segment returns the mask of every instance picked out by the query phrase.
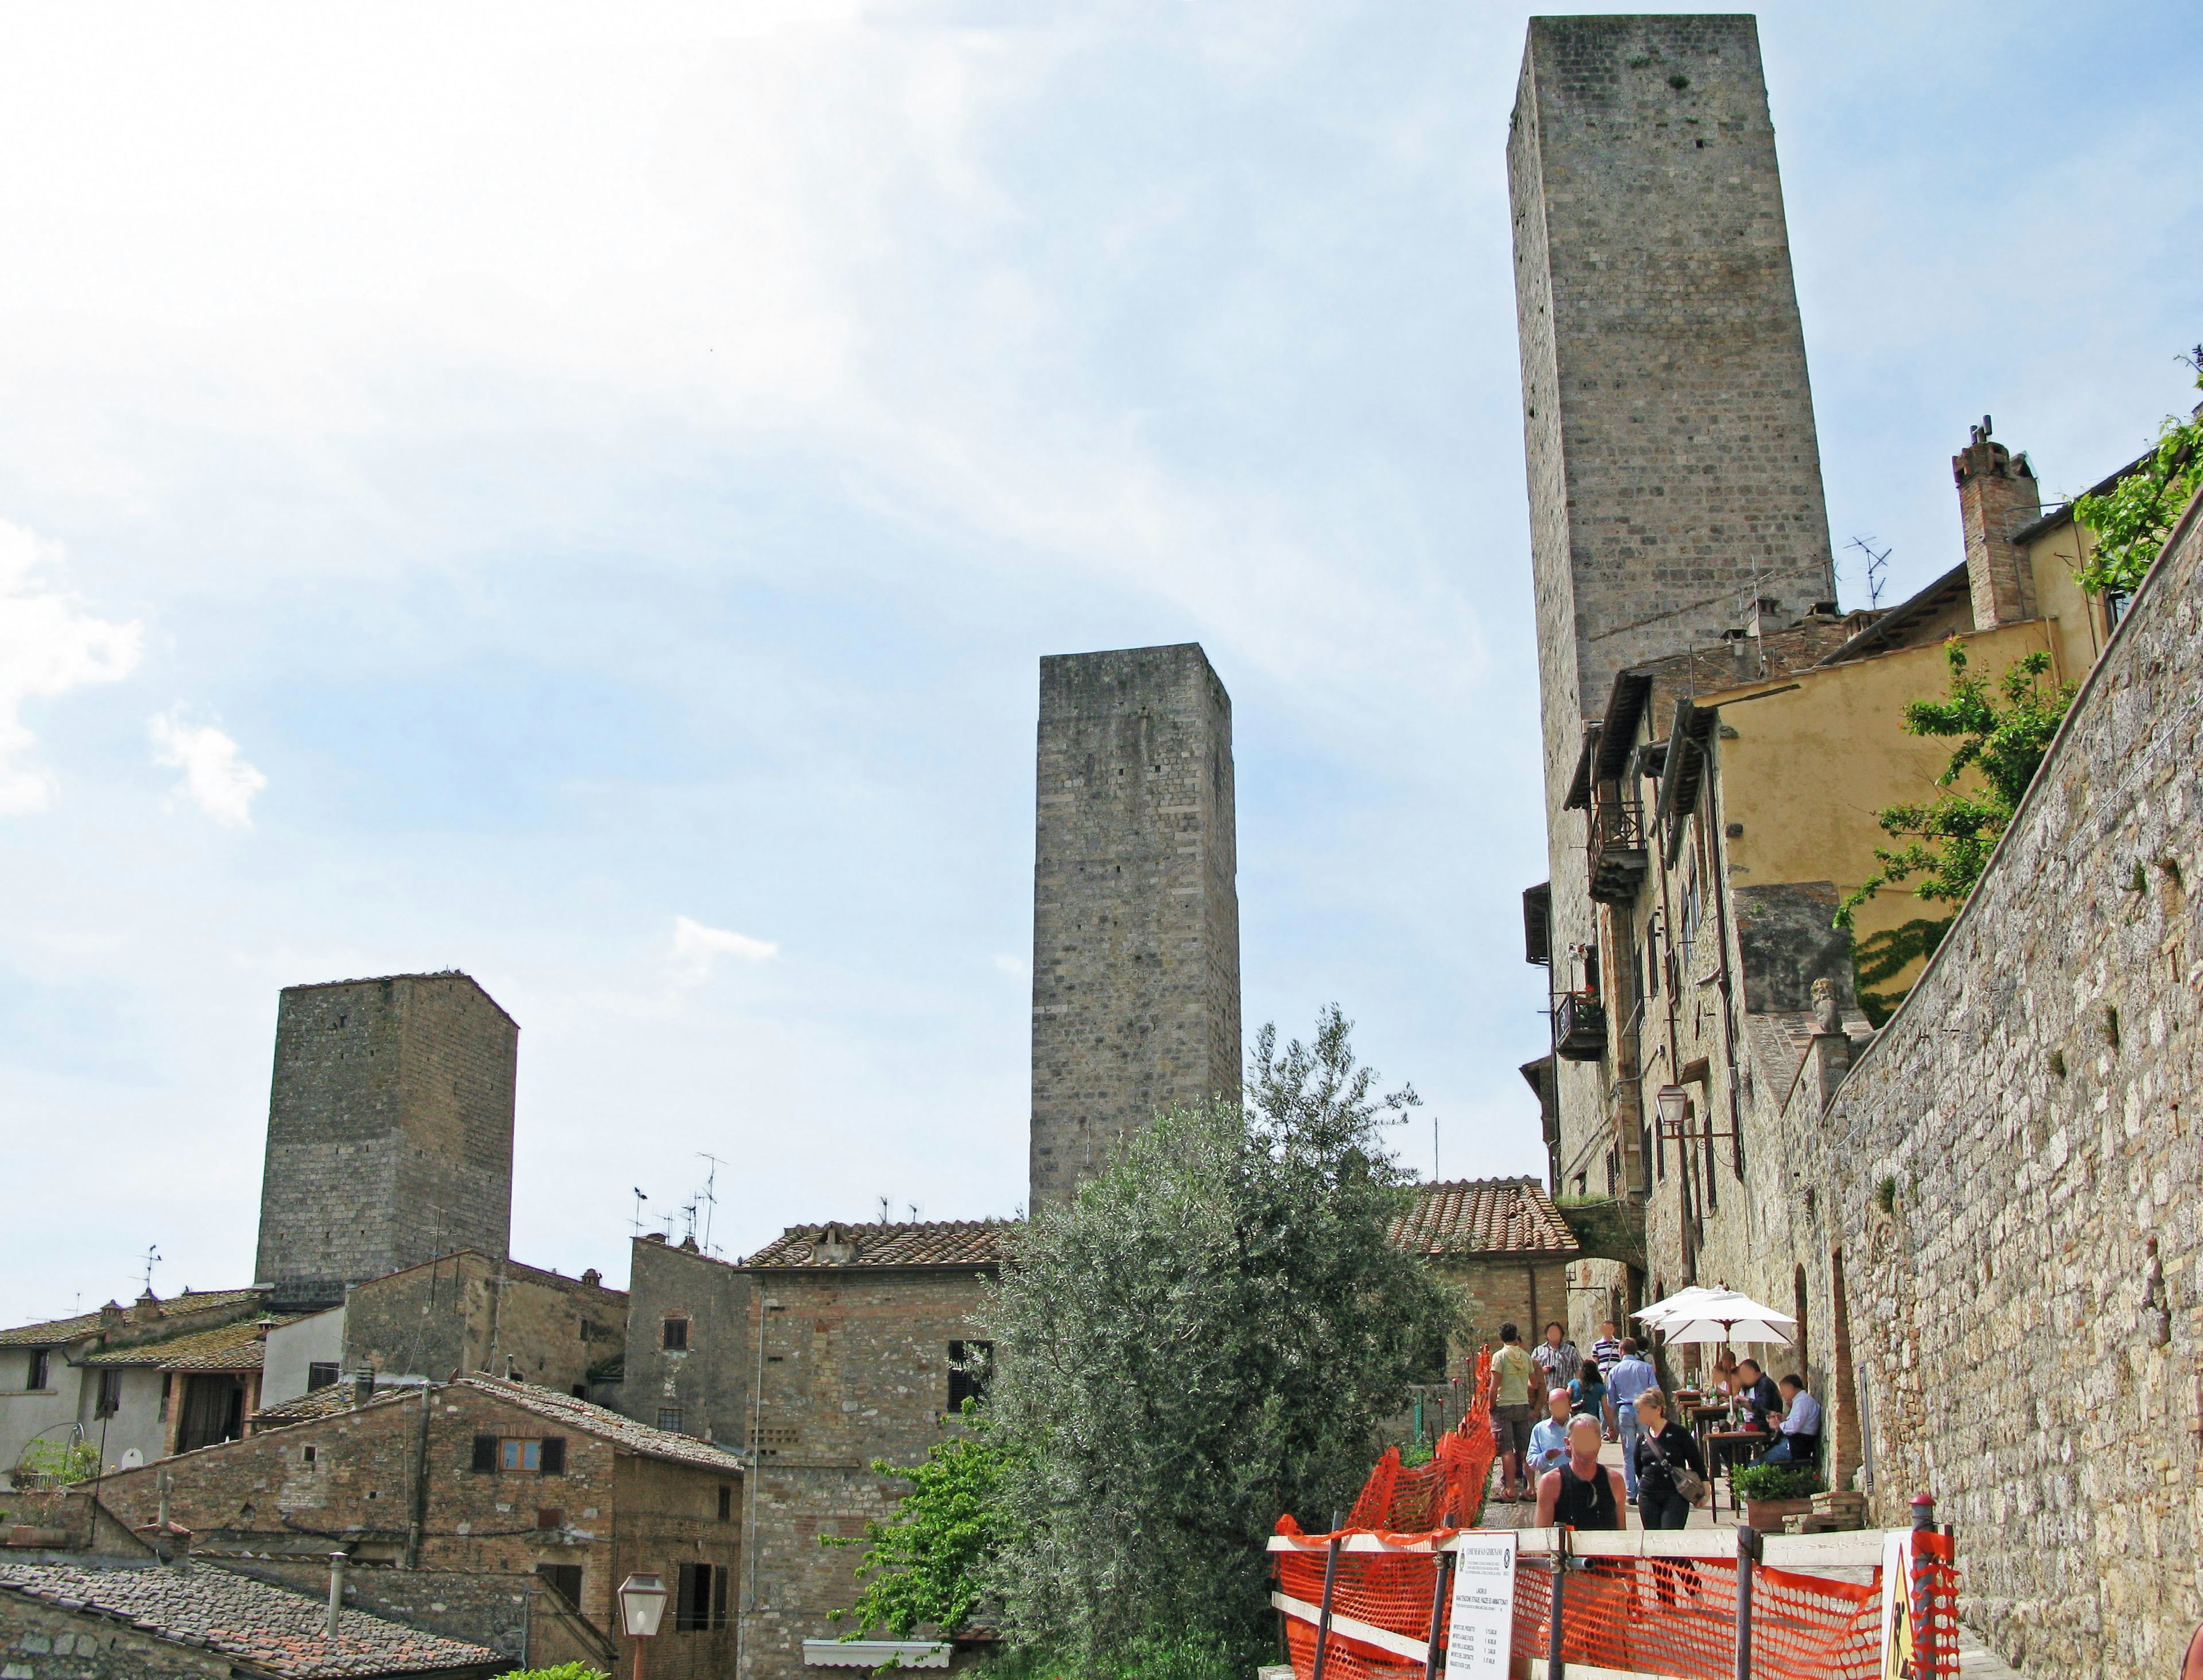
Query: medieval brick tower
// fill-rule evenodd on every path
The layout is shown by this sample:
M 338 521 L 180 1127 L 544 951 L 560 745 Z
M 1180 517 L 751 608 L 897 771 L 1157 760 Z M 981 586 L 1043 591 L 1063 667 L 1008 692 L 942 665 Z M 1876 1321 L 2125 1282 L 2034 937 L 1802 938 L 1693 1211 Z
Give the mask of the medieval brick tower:
M 1755 21 L 1749 15 L 1533 18 L 1509 140 L 1551 882 L 1550 940 L 1556 987 L 1584 983 L 1572 953 L 1592 937 L 1580 818 L 1563 810 L 1586 721 L 1601 717 L 1616 672 L 1633 663 L 1710 645 L 1771 598 L 1777 616 L 1795 617 L 1836 595 L 1808 375 Z M 1595 1065 L 1562 1063 L 1558 1093 L 1565 1150 L 1571 1117 L 1597 1112 Z
M 1239 1091 L 1241 1036 L 1233 771 L 1230 698 L 1197 644 L 1045 657 L 1041 661 L 1032 1011 L 1031 1204 L 1062 1199 L 1102 1163 L 1113 1140 L 1167 1105 Z
M 448 972 L 286 987 L 281 994 L 256 1270 L 257 1282 L 274 1286 L 279 1304 L 302 1306 L 340 1301 L 346 1286 L 464 1247 L 503 1259 L 509 1246 L 517 1024 L 467 975 Z

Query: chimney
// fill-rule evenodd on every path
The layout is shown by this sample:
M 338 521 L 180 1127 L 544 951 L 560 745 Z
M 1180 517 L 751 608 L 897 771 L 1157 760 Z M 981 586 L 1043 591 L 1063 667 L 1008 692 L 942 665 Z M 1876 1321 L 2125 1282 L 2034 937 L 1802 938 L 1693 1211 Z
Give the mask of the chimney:
M 149 1288 L 136 1300 L 128 1312 L 128 1317 L 133 1323 L 158 1322 L 164 1316 L 159 1300 Z
M 582 1274 L 579 1280 L 585 1287 L 594 1288 L 601 1288 L 602 1274 L 598 1269 L 592 1268 L 587 1270 Z
M 111 1300 L 99 1308 L 99 1322 L 103 1332 L 121 1328 L 125 1321 L 125 1311 L 117 1302 Z
M 352 1380 L 352 1404 L 355 1408 L 365 1406 L 373 1399 L 375 1382 L 372 1370 L 356 1373 Z
M 2040 490 L 2024 452 L 2016 457 L 2002 445 L 1992 441 L 1990 417 L 1985 415 L 1980 425 L 1970 429 L 1970 445 L 1952 462 L 1958 493 L 1975 628 L 1982 631 L 2038 616 L 2032 573 L 2023 552 L 2011 541 L 2012 534 L 2041 514 Z

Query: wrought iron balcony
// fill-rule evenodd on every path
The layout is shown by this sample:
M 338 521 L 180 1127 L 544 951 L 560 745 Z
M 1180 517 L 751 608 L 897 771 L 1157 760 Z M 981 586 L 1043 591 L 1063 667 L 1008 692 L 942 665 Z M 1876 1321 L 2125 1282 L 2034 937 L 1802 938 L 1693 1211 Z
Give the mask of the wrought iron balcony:
M 1569 992 L 1559 997 L 1556 1015 L 1556 1052 L 1562 1058 L 1580 1061 L 1598 1060 L 1604 1055 L 1607 1044 L 1607 1020 L 1605 1010 L 1594 993 Z
M 1591 813 L 1589 846 L 1590 895 L 1595 902 L 1623 906 L 1633 902 L 1649 865 L 1641 805 L 1634 799 L 1604 799 L 1596 803 Z

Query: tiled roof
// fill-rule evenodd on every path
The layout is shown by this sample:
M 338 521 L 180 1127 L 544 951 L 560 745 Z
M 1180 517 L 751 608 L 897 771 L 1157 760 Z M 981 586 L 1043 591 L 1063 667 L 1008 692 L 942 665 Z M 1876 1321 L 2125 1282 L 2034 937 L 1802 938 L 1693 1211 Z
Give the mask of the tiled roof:
M 249 1319 L 212 1329 L 103 1350 L 88 1355 L 79 1363 L 91 1366 L 143 1366 L 165 1370 L 219 1372 L 243 1372 L 262 1369 L 267 1329 L 256 1320 Z M 296 1314 L 278 1318 L 278 1323 L 295 1322 Z
M 252 1415 L 251 1422 L 257 1426 L 272 1428 L 314 1419 L 354 1409 L 353 1389 L 350 1382 L 339 1382 L 268 1406 Z M 384 1388 L 375 1392 L 374 1400 L 417 1394 L 417 1387 L 403 1388 Z
M 414 1630 L 364 1612 L 344 1609 L 334 1639 L 326 1633 L 327 1603 L 204 1564 L 90 1571 L 64 1565 L 0 1561 L 0 1589 L 9 1589 L 73 1611 L 89 1611 L 126 1622 L 146 1632 L 250 1662 L 292 1680 L 425 1674 L 478 1668 L 498 1662 L 496 1652 Z
M 102 1327 L 101 1313 L 96 1312 L 0 1331 L 0 1347 L 61 1345 L 97 1333 Z M 232 1305 L 248 1304 L 260 1298 L 263 1291 L 251 1288 L 233 1290 L 186 1292 L 161 1303 L 165 1315 L 194 1313 Z M 133 1323 L 126 1317 L 126 1328 Z
M 1522 1178 L 1456 1181 L 1417 1185 L 1414 1206 L 1396 1222 L 1390 1234 L 1392 1242 L 1415 1253 L 1451 1256 L 1520 1254 L 1574 1255 L 1579 1244 L 1547 1194 L 1535 1179 Z
M 528 1383 L 475 1374 L 461 1376 L 451 1387 L 471 1388 L 642 1456 L 708 1469 L 733 1476 L 741 1471 L 743 1461 L 735 1454 L 692 1437 L 649 1426 L 568 1394 Z
M 887 1223 L 831 1223 L 788 1227 L 782 1236 L 741 1263 L 757 1268 L 915 1267 L 991 1267 L 1001 1263 L 1005 1236 L 1015 1228 L 1011 1222 L 991 1220 Z

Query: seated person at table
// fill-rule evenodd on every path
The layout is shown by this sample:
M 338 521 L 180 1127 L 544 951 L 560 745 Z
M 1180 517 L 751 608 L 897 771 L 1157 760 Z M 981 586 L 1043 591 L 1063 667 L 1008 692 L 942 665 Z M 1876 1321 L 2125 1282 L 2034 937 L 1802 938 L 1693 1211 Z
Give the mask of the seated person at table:
M 1780 1412 L 1782 1400 L 1776 1384 L 1765 1376 L 1756 1360 L 1748 1359 L 1739 1361 L 1737 1371 L 1737 1389 L 1745 1412 L 1744 1427 L 1759 1434 L 1771 1435 L 1775 1433 L 1775 1418 Z
M 1533 1483 L 1562 1464 L 1568 1456 L 1568 1426 L 1570 1415 L 1568 1394 L 1557 1388 L 1547 1396 L 1548 1416 L 1539 1422 L 1531 1431 L 1528 1449 L 1528 1475 Z
M 1597 1419 L 1587 1414 L 1579 1414 L 1567 1420 L 1567 1451 L 1558 1466 L 1543 1474 L 1539 1480 L 1535 1525 L 1541 1528 L 1560 1524 L 1586 1530 L 1619 1530 L 1625 1528 L 1626 1491 L 1621 1472 L 1599 1464 L 1602 1432 Z
M 1776 1415 L 1781 1427 L 1778 1439 L 1762 1458 L 1762 1463 L 1793 1463 L 1810 1465 L 1817 1454 L 1822 1429 L 1822 1407 L 1806 1391 L 1801 1377 L 1793 1373 L 1781 1377 L 1779 1386 L 1783 1403 Z
M 1586 1360 L 1579 1367 L 1577 1375 L 1568 1386 L 1567 1395 L 1572 1412 L 1595 1417 L 1604 1421 L 1607 1387 L 1603 1375 L 1595 1363 Z
M 1732 1350 L 1723 1346 L 1714 1358 L 1710 1379 L 1706 1386 L 1709 1395 L 1728 1396 L 1735 1394 L 1739 1388 L 1738 1377 L 1739 1362 Z

